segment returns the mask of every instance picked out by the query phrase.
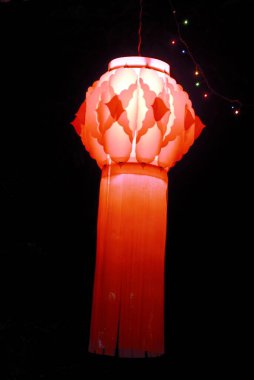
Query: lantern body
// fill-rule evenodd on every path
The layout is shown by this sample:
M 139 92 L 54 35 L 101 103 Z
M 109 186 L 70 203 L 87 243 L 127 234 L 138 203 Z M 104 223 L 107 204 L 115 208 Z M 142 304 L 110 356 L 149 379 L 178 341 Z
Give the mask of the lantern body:
M 96 353 L 114 355 L 117 351 L 120 356 L 137 357 L 162 355 L 164 351 L 164 262 L 166 237 L 167 193 L 167 172 L 188 150 L 204 127 L 200 120 L 195 114 L 188 96 L 169 74 L 169 65 L 156 59 L 141 57 L 125 57 L 116 59 L 110 62 L 108 71 L 88 89 L 85 101 L 81 106 L 73 123 L 86 148 L 102 169 L 97 230 L 97 249 L 89 350 Z

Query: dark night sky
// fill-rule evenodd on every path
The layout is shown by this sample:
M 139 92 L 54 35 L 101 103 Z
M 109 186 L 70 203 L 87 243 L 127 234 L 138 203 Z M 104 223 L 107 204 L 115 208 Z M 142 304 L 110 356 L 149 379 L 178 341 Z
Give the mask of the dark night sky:
M 139 4 L 138 0 L 96 2 L 83 0 L 55 1 L 13 1 L 0 1 L 1 68 L 0 72 L 1 110 L 1 143 L 0 202 L 1 211 L 0 270 L 1 292 L 0 315 L 1 379 L 83 379 L 91 369 L 94 375 L 122 376 L 122 374 L 162 377 L 184 373 L 188 375 L 202 376 L 233 373 L 240 373 L 250 366 L 249 336 L 251 323 L 252 282 L 251 259 L 253 249 L 246 219 L 251 217 L 251 133 L 253 108 L 244 106 L 239 117 L 233 116 L 229 103 L 211 95 L 208 101 L 201 100 L 202 90 L 194 87 L 193 66 L 189 57 L 180 53 L 180 47 L 170 48 L 169 41 L 177 35 L 168 0 L 144 0 L 142 54 L 164 60 L 170 64 L 172 76 L 188 91 L 196 111 L 207 126 L 202 135 L 184 158 L 169 174 L 168 227 L 166 258 L 166 356 L 157 359 L 127 360 L 94 356 L 87 353 L 96 239 L 96 223 L 100 170 L 85 150 L 70 123 L 83 99 L 87 88 L 106 71 L 108 62 L 117 57 L 137 54 L 137 37 Z M 203 68 L 211 85 L 224 95 L 239 98 L 245 103 L 254 104 L 252 43 L 254 1 L 175 0 L 174 4 L 180 20 L 188 16 L 191 25 L 183 29 L 183 34 L 198 62 Z

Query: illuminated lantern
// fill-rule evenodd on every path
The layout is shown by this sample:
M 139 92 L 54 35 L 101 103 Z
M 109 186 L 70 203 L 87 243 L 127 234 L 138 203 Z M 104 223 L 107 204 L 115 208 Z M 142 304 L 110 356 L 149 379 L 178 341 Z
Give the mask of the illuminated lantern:
M 123 57 L 111 61 L 105 74 L 88 89 L 85 100 L 78 111 L 73 124 L 87 150 L 96 161 L 102 170 L 100 189 L 97 231 L 97 246 L 89 350 L 94 353 L 127 357 L 159 356 L 164 353 L 164 270 L 167 212 L 167 172 L 187 151 L 201 132 L 204 126 L 195 114 L 188 96 L 170 75 L 168 64 L 157 59 L 142 57 Z

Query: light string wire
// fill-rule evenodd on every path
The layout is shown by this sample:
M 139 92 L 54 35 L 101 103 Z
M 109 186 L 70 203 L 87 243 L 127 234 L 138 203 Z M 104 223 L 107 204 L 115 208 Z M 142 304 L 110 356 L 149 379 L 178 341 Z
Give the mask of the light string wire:
M 140 0 L 139 5 L 140 10 L 139 13 L 139 20 L 138 37 L 138 55 L 141 56 L 141 52 L 142 36 L 142 24 L 143 8 L 143 0 Z
M 176 25 L 177 33 L 179 39 L 186 49 L 190 58 L 195 66 L 196 70 L 198 70 L 206 85 L 211 94 L 212 94 L 232 104 L 237 105 L 240 107 L 245 106 L 250 107 L 254 107 L 254 104 L 246 104 L 241 101 L 238 99 L 234 99 L 226 96 L 214 89 L 210 84 L 202 68 L 197 62 L 189 46 L 183 37 L 181 31 L 180 25 L 177 18 L 175 8 L 171 0 L 168 0 L 171 8 L 174 19 Z

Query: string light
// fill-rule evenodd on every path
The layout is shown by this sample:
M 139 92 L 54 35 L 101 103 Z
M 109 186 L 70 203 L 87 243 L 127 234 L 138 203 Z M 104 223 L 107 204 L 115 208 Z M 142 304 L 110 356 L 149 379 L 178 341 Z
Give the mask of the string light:
M 210 84 L 204 72 L 194 57 L 187 43 L 183 37 L 182 37 L 180 25 L 177 18 L 176 14 L 176 10 L 175 10 L 171 0 L 168 0 L 171 8 L 175 23 L 177 31 L 178 39 L 184 47 L 181 51 L 182 54 L 188 54 L 196 69 L 195 68 L 194 74 L 196 77 L 201 76 L 202 81 L 206 86 L 210 93 L 233 105 L 231 106 L 234 111 L 234 115 L 239 115 L 241 107 L 243 106 L 242 102 L 238 99 L 233 99 L 222 94 L 213 88 Z M 189 24 L 189 20 L 187 18 L 182 21 L 182 25 L 186 26 Z M 208 92 L 203 93 L 203 98 L 206 99 L 208 98 Z M 196 87 L 200 87 L 200 81 L 196 81 L 195 84 Z M 243 104 L 249 107 L 254 107 L 254 104 L 247 104 L 249 105 Z M 174 43 L 171 42 L 172 45 L 175 45 L 176 39 Z
M 176 44 L 176 40 L 171 40 L 171 45 L 175 45 Z
M 239 104 L 231 104 L 231 106 L 232 112 L 234 116 L 239 116 L 241 109 L 239 106 Z

